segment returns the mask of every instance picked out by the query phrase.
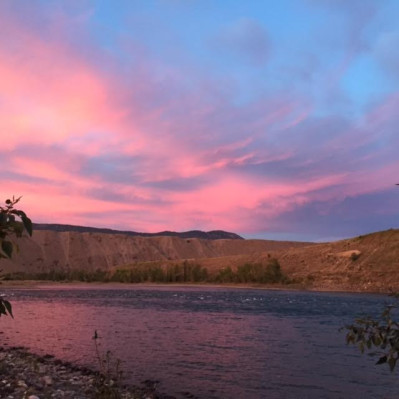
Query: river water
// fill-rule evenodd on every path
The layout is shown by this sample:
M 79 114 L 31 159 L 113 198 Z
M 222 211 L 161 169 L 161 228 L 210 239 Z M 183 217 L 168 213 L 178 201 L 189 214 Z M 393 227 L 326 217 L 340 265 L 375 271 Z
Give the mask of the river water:
M 199 398 L 296 398 L 399 398 L 399 376 L 383 366 L 375 366 L 376 357 L 359 354 L 356 348 L 345 345 L 345 334 L 338 329 L 363 314 L 377 315 L 390 298 L 378 295 L 324 293 L 246 289 L 164 286 L 60 286 L 36 289 L 5 289 L 7 296 L 12 302 L 15 319 L 3 316 L 0 321 L 1 342 L 6 345 L 23 345 L 40 354 L 51 354 L 62 359 L 95 367 L 97 363 L 92 338 L 94 330 L 98 331 L 102 351 L 109 350 L 122 361 L 125 378 L 130 382 L 138 385 L 144 380 L 157 380 L 159 391 L 181 398 L 189 397 L 188 392 Z

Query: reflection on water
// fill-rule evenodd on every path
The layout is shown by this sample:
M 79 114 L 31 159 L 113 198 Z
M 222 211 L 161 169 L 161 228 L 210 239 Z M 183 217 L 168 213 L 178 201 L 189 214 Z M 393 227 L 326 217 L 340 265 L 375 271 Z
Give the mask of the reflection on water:
M 398 397 L 399 391 L 398 377 L 391 374 L 384 368 L 374 366 L 375 359 L 360 356 L 354 348 L 345 346 L 343 333 L 338 333 L 338 328 L 362 313 L 376 314 L 384 303 L 385 297 L 365 295 L 287 292 L 214 288 L 138 287 L 111 289 L 90 286 L 86 288 L 66 288 L 31 290 L 7 290 L 7 294 L 12 296 L 15 319 L 1 318 L 2 340 L 10 345 L 24 345 L 39 353 L 50 353 L 58 357 L 84 364 L 95 365 L 92 336 L 95 329 L 100 332 L 102 348 L 110 350 L 123 361 L 125 373 L 130 382 L 138 383 L 147 379 L 160 380 L 160 390 L 181 397 L 188 391 L 201 398 L 383 398 Z

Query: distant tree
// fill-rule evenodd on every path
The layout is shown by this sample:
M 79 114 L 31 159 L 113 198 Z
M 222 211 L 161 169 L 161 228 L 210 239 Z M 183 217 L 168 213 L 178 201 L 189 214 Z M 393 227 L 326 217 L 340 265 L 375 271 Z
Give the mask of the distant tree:
M 31 237 L 32 233 L 32 223 L 23 210 L 15 209 L 15 205 L 20 201 L 21 197 L 17 198 L 13 197 L 12 199 L 7 199 L 4 206 L 0 206 L 0 258 L 11 258 L 13 254 L 18 248 L 17 244 L 13 240 L 13 238 L 21 238 L 25 230 Z M 6 300 L 2 297 L 0 297 L 0 316 L 9 314 L 12 318 L 12 307 L 9 301 Z

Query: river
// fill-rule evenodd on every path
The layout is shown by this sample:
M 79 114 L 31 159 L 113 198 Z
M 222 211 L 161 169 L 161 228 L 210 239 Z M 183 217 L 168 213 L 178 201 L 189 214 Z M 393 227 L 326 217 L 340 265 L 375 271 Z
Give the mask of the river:
M 137 385 L 146 380 L 157 380 L 159 391 L 182 398 L 193 396 L 204 399 L 221 398 L 285 398 L 305 399 L 336 398 L 399 398 L 399 377 L 396 372 L 391 374 L 385 366 L 375 366 L 376 358 L 360 354 L 356 348 L 345 345 L 345 334 L 338 329 L 362 314 L 377 315 L 391 299 L 381 295 L 284 291 L 229 288 L 158 286 L 57 285 L 33 289 L 3 289 L 12 303 L 15 319 L 1 317 L 1 341 L 6 345 L 27 347 L 38 354 L 51 354 L 62 359 L 93 367 L 97 365 L 92 337 L 95 329 L 99 332 L 101 352 L 109 351 L 121 360 L 126 380 Z

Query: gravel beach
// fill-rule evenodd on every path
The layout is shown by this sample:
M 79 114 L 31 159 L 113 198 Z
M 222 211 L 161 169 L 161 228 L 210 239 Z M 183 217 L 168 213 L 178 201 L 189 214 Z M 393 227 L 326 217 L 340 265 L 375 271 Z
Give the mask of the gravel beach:
M 99 374 L 89 368 L 81 367 L 56 359 L 50 355 L 38 356 L 21 347 L 4 348 L 0 346 L 0 398 L 7 399 L 83 399 L 90 398 L 97 399 L 101 398 L 140 399 L 172 399 L 173 397 L 160 394 L 155 391 L 156 382 L 147 381 L 144 388 L 131 386 L 112 387 L 111 392 L 105 393 Z

